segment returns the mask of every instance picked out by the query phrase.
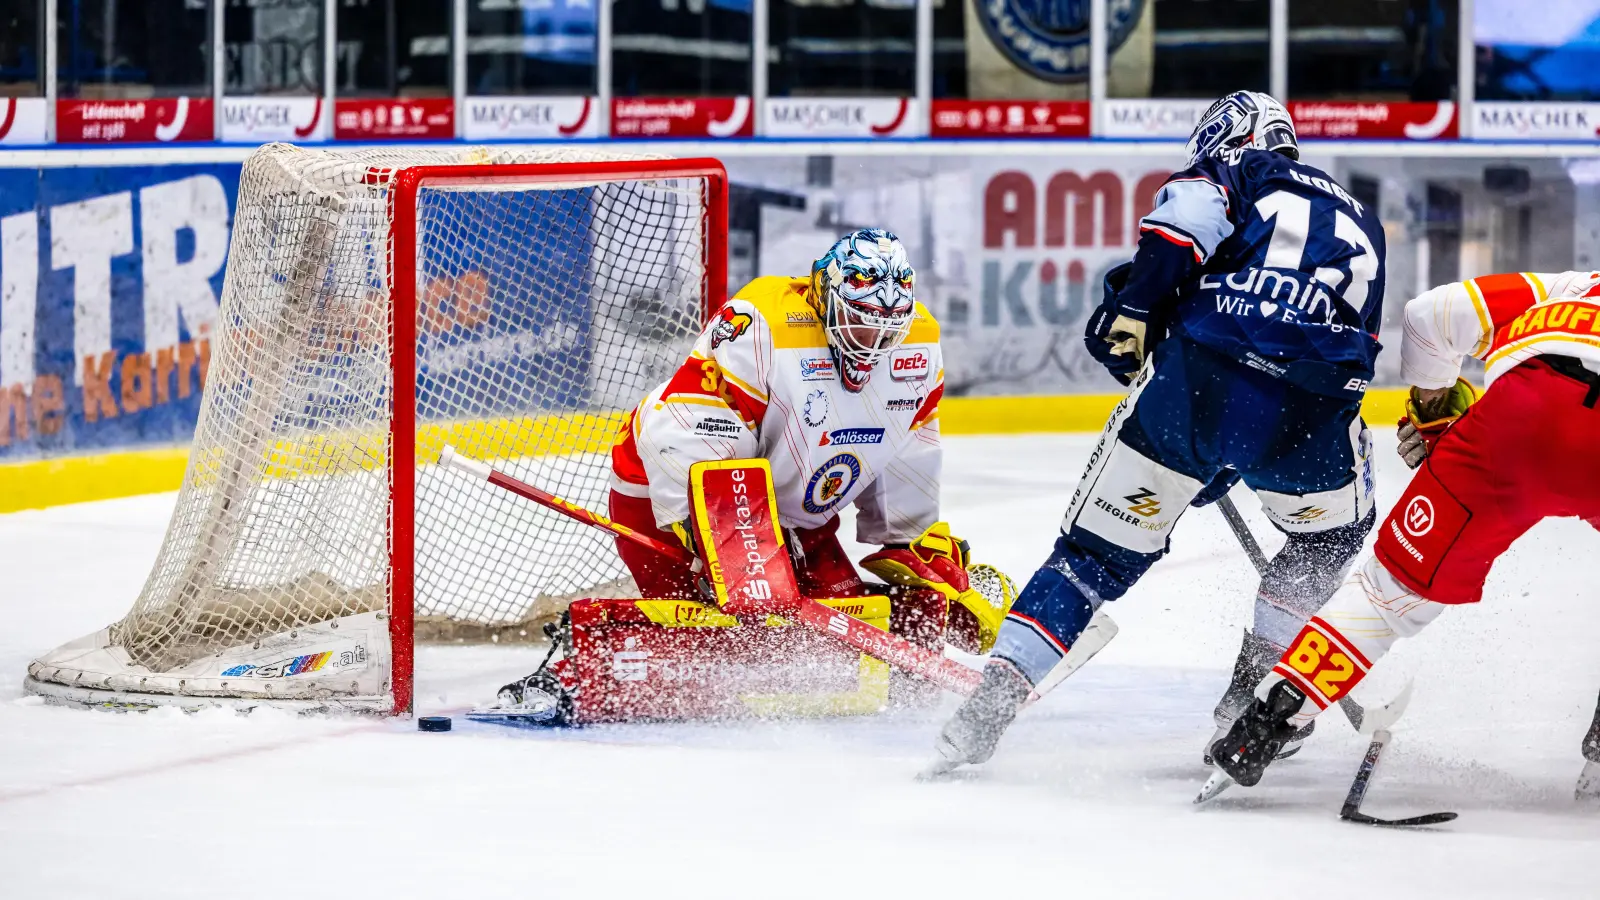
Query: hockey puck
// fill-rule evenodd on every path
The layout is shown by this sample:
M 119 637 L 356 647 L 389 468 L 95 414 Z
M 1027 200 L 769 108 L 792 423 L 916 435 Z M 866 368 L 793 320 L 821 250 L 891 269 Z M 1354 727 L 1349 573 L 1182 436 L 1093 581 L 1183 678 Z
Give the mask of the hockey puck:
M 425 716 L 418 719 L 418 730 L 424 732 L 450 732 L 452 725 L 451 719 L 446 716 Z

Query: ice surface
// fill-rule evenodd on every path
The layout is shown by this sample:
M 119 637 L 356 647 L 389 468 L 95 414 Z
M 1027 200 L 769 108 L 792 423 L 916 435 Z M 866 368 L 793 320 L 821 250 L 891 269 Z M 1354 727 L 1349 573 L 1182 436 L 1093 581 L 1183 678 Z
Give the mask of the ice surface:
M 1173 553 L 1111 611 L 1122 633 L 1094 662 L 1021 718 L 989 765 L 969 778 L 939 785 L 913 782 L 954 699 L 936 710 L 854 721 L 606 727 L 567 732 L 518 731 L 457 721 L 452 734 L 418 734 L 411 722 L 295 718 L 286 714 L 118 715 L 42 706 L 23 696 L 19 683 L 32 656 L 119 619 L 138 593 L 174 502 L 171 494 L 0 516 L 0 897 L 16 898 L 369 896 L 428 897 L 1005 897 L 1021 891 L 1051 897 L 1595 897 L 1600 815 L 1572 805 L 1579 747 L 1600 683 L 1595 586 L 1600 537 L 1578 521 L 1547 522 L 1518 543 L 1492 575 L 1485 604 L 1456 611 L 1401 648 L 1369 682 L 1374 698 L 1416 674 L 1416 696 L 1368 796 L 1367 809 L 1380 816 L 1458 809 L 1461 820 L 1428 832 L 1387 832 L 1338 822 L 1336 812 L 1366 744 L 1332 716 L 1298 757 L 1274 768 L 1257 789 L 1236 788 L 1203 810 L 1189 804 L 1206 773 L 1198 760 L 1255 586 L 1249 564 L 1214 510 L 1191 511 L 1176 530 Z M 1093 438 L 1076 435 L 949 440 L 946 512 L 977 555 L 1025 579 L 1046 553 Z M 458 711 L 537 663 L 540 647 L 423 648 L 419 656 L 419 713 Z M 1380 436 L 1380 505 L 1387 509 L 1407 477 Z M 1277 545 L 1253 500 L 1236 497 L 1269 548 Z

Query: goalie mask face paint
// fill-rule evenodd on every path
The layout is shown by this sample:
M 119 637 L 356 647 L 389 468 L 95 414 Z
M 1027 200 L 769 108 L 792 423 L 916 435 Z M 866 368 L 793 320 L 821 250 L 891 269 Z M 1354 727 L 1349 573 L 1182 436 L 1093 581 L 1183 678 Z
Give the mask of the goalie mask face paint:
M 913 294 L 914 274 L 905 249 L 896 236 L 882 229 L 867 229 L 845 236 L 812 266 L 811 302 L 818 307 L 830 347 L 840 360 L 840 376 L 846 388 L 858 391 L 865 383 L 875 365 L 905 340 L 910 331 L 915 305 Z

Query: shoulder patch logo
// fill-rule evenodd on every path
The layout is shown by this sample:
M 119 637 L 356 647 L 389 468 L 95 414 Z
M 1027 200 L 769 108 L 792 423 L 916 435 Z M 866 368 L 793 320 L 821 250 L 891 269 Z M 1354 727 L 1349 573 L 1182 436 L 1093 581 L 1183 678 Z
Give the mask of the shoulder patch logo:
M 896 350 L 891 358 L 891 377 L 896 381 L 925 380 L 930 373 L 930 358 L 926 349 Z
M 717 322 L 713 328 L 711 335 L 711 349 L 715 349 L 724 343 L 735 340 L 747 331 L 753 320 L 749 314 L 738 312 L 730 306 L 724 306 L 719 314 Z

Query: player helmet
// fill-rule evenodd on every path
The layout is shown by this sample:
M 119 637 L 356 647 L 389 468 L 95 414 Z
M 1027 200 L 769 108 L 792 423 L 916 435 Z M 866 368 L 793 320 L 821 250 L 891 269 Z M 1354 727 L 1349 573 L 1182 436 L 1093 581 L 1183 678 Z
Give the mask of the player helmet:
M 1297 137 L 1291 117 L 1285 108 L 1269 94 L 1251 91 L 1238 91 L 1227 95 L 1212 104 L 1201 116 L 1187 144 L 1190 167 L 1205 158 L 1219 155 L 1230 150 L 1252 148 L 1279 152 L 1294 160 L 1299 158 Z
M 913 294 L 914 273 L 903 245 L 895 235 L 883 229 L 865 229 L 846 235 L 812 265 L 810 300 L 821 320 L 845 387 L 856 392 L 865 384 L 875 364 L 906 339 L 911 327 L 915 304 Z

